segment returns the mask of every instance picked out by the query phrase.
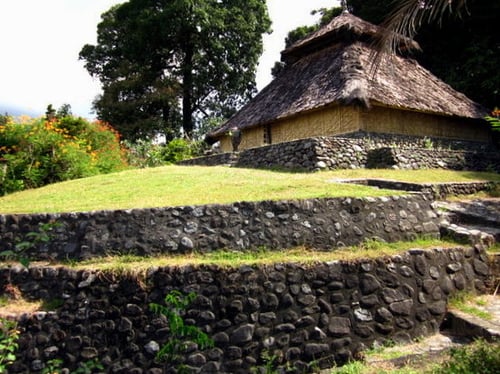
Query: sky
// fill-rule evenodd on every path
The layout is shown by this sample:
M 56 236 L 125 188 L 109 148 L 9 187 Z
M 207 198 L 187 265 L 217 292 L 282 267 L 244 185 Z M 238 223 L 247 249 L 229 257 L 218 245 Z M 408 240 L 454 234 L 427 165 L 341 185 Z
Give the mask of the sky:
M 0 0 L 0 13 L 2 17 L 0 24 L 0 108 L 9 107 L 19 108 L 23 113 L 35 116 L 43 114 L 48 104 L 52 104 L 56 108 L 66 103 L 71 105 L 73 114 L 87 118 L 93 118 L 92 101 L 100 91 L 100 83 L 85 70 L 83 61 L 78 61 L 78 54 L 84 44 L 96 44 L 97 25 L 100 21 L 100 15 L 113 5 L 124 2 L 124 0 Z M 271 81 L 271 69 L 276 61 L 280 60 L 280 53 L 284 48 L 284 40 L 289 31 L 299 26 L 315 24 L 319 16 L 312 16 L 310 12 L 318 8 L 338 6 L 339 0 L 267 0 L 268 8 L 272 23 L 273 34 L 264 36 L 264 52 L 259 61 L 256 80 L 259 91 Z

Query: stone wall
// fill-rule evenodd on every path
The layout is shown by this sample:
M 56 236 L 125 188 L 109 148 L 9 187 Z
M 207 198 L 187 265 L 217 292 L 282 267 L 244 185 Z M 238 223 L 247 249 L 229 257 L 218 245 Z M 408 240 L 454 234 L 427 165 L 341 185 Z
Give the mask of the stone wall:
M 493 190 L 496 186 L 500 185 L 500 182 L 460 182 L 438 183 L 415 183 L 382 179 L 361 179 L 343 180 L 344 183 L 348 183 L 359 184 L 376 187 L 384 189 L 390 189 L 424 193 L 430 195 L 434 199 L 444 199 L 449 196 L 470 195 L 475 194 L 479 192 Z
M 410 149 L 385 148 L 379 148 L 368 152 L 366 167 L 371 168 L 387 168 L 410 169 L 418 169 L 431 168 L 440 169 L 463 170 L 494 171 L 500 171 L 500 158 L 498 154 L 492 153 L 477 152 L 453 150 Z
M 9 369 L 9 373 L 40 373 L 50 359 L 62 359 L 62 367 L 74 370 L 78 362 L 97 359 L 108 373 L 158 374 L 172 371 L 153 361 L 157 349 L 168 340 L 169 332 L 165 319 L 152 314 L 148 303 L 161 303 L 165 295 L 172 290 L 195 292 L 198 296 L 184 315 L 186 323 L 194 324 L 207 333 L 215 342 L 215 347 L 202 351 L 192 345 L 184 357 L 190 373 L 249 373 L 267 363 L 261 357 L 266 351 L 283 372 L 298 373 L 312 372 L 312 368 L 325 368 L 344 363 L 375 343 L 382 344 L 386 341 L 407 342 L 415 338 L 435 333 L 444 319 L 448 297 L 463 289 L 483 291 L 488 277 L 487 254 L 479 247 L 423 251 L 416 249 L 396 256 L 347 262 L 337 261 L 305 265 L 292 263 L 232 268 L 222 268 L 214 265 L 152 268 L 140 275 L 82 270 L 60 267 L 34 267 L 28 270 L 19 266 L 0 270 L 1 287 L 19 288 L 25 298 L 61 304 L 55 310 L 25 315 L 19 319 L 20 336 L 16 362 Z
M 309 138 L 243 150 L 238 154 L 234 164 L 239 167 L 272 168 L 281 168 L 311 171 L 331 169 L 377 168 L 385 167 L 407 169 L 438 168 L 460 170 L 500 171 L 500 158 L 499 153 L 491 144 L 468 141 L 458 141 L 435 138 L 357 132 L 340 136 Z M 198 158 L 190 164 L 213 165 L 211 158 Z
M 257 248 L 263 246 L 274 249 L 303 245 L 315 248 L 331 250 L 336 247 L 357 244 L 365 239 L 378 238 L 387 241 L 411 240 L 420 235 L 439 236 L 438 216 L 432 205 L 432 200 L 428 195 L 416 194 L 412 195 L 375 198 L 329 198 L 305 200 L 244 202 L 222 205 L 191 206 L 76 213 L 20 215 L 0 215 L 0 251 L 13 249 L 16 243 L 28 239 L 29 232 L 38 232 L 41 224 L 56 223 L 51 234 L 52 238 L 49 243 L 43 243 L 27 251 L 26 255 L 35 259 L 81 259 L 104 255 L 111 252 L 130 253 L 141 255 L 153 255 L 161 253 L 181 253 L 196 250 L 204 252 L 222 248 L 241 250 Z
M 237 159 L 239 155 L 232 153 L 219 153 L 221 154 L 216 154 L 195 158 L 184 160 L 177 163 L 180 165 L 198 165 L 207 166 L 226 165 L 230 165 L 234 163 Z

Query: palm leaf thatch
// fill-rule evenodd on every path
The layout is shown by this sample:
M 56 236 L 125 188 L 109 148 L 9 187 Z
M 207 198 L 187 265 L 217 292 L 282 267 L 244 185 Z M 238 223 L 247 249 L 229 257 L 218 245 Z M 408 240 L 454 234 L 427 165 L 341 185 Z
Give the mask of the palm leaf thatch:
M 322 29 L 296 43 L 282 53 L 283 59 L 289 63 L 282 73 L 267 86 L 251 101 L 223 125 L 208 135 L 207 140 L 214 140 L 225 134 L 232 128 L 244 129 L 267 124 L 302 113 L 336 105 L 361 105 L 366 108 L 375 105 L 441 115 L 475 119 L 484 117 L 486 110 L 440 80 L 413 60 L 394 54 L 384 54 L 379 68 L 372 74 L 371 65 L 373 55 L 372 38 L 380 29 L 376 26 L 368 23 L 348 13 L 343 13 Z M 412 43 L 411 48 L 418 48 L 417 43 Z

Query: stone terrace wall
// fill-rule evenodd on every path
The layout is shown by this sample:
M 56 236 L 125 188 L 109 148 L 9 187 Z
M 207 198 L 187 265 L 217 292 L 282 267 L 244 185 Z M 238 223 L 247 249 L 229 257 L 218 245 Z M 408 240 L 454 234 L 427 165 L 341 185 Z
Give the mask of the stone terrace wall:
M 496 171 L 500 171 L 500 158 L 498 154 L 479 152 L 444 150 L 418 149 L 379 148 L 368 152 L 366 167 L 371 168 L 387 168 L 410 169 L 418 169 L 429 168 L 459 170 Z
M 245 202 L 223 205 L 192 206 L 79 213 L 19 215 L 0 215 L 0 251 L 13 249 L 16 243 L 25 239 L 29 232 L 38 232 L 41 224 L 56 222 L 51 242 L 42 244 L 26 253 L 32 259 L 79 259 L 105 255 L 110 252 L 131 253 L 142 255 L 152 255 L 162 253 L 180 253 L 195 250 L 204 252 L 222 248 L 242 250 L 264 246 L 278 249 L 301 245 L 330 250 L 335 247 L 357 244 L 365 239 L 378 238 L 387 241 L 411 240 L 420 235 L 439 236 L 438 216 L 432 205 L 432 199 L 425 195 L 414 195 L 359 199 L 339 198 L 281 201 Z
M 187 323 L 194 324 L 210 335 L 216 346 L 203 352 L 192 347 L 184 357 L 191 373 L 249 373 L 258 366 L 264 366 L 261 353 L 266 352 L 275 357 L 282 371 L 288 366 L 293 374 L 310 372 L 312 367 L 330 368 L 335 363 L 344 363 L 375 342 L 381 344 L 385 341 L 407 342 L 411 339 L 435 333 L 445 316 L 448 297 L 460 290 L 468 289 L 483 292 L 488 276 L 487 254 L 479 247 L 474 248 L 424 251 L 417 250 L 391 257 L 351 262 L 332 262 L 307 265 L 287 264 L 225 268 L 214 266 L 190 266 L 179 268 L 154 268 L 147 271 L 144 278 L 92 271 L 45 267 L 2 269 L 0 275 L 2 290 L 7 283 L 19 288 L 25 298 L 50 301 L 61 300 L 63 304 L 56 311 L 35 313 L 21 318 L 18 359 L 8 373 L 39 373 L 50 359 L 61 358 L 65 368 L 75 369 L 76 363 L 96 359 L 103 364 L 107 373 L 159 374 L 170 371 L 153 361 L 155 351 L 169 339 L 166 320 L 150 313 L 148 306 L 151 302 L 160 303 L 169 291 L 196 292 L 197 297 L 184 316 Z
M 384 189 L 390 189 L 417 192 L 428 194 L 434 199 L 443 199 L 449 196 L 468 195 L 475 194 L 479 192 L 492 190 L 499 186 L 500 182 L 461 182 L 439 183 L 421 183 L 423 184 L 381 179 L 368 179 L 360 179 L 344 180 L 345 183 L 351 183 L 377 187 Z
M 357 132 L 341 136 L 309 138 L 244 150 L 233 158 L 233 164 L 239 167 L 270 168 L 281 168 L 314 171 L 328 169 L 349 169 L 371 167 L 389 167 L 405 169 L 437 168 L 463 170 L 494 171 L 500 171 L 500 157 L 492 145 L 476 142 L 456 141 L 434 138 L 428 138 L 383 134 Z M 213 156 L 205 158 L 199 158 L 191 160 L 183 164 L 190 164 L 213 165 Z
M 219 153 L 221 154 L 216 154 L 185 160 L 178 162 L 179 165 L 198 165 L 207 166 L 226 165 L 230 165 L 237 161 L 238 155 L 235 153 Z

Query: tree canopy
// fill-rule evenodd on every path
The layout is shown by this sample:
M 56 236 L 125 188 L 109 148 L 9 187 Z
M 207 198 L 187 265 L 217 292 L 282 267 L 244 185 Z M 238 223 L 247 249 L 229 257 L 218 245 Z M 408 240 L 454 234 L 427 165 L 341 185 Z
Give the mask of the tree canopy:
M 207 116 L 228 117 L 256 92 L 255 73 L 259 58 L 263 50 L 262 35 L 270 30 L 270 23 L 265 0 L 131 0 L 113 7 L 103 14 L 97 30 L 98 37 L 96 45 L 85 45 L 79 54 L 89 73 L 101 81 L 103 92 L 94 102 L 94 107 L 99 118 L 111 123 L 125 138 L 133 140 L 162 133 L 171 138 L 182 131 L 185 136 L 191 137 L 198 121 Z

